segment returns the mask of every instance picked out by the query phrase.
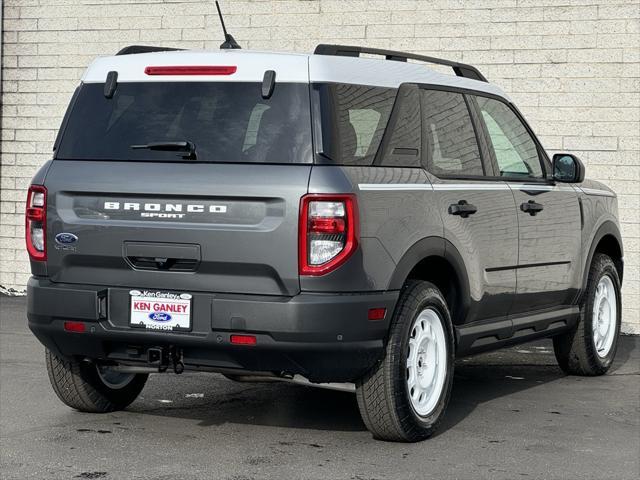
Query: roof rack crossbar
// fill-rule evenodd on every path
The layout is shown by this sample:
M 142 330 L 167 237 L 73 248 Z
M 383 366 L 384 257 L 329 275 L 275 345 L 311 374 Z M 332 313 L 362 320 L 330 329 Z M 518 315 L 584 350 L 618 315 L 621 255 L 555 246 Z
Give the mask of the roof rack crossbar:
M 456 75 L 462 77 L 485 82 L 489 82 L 477 68 L 471 65 L 433 57 L 383 49 L 354 46 L 340 45 L 318 44 L 313 54 L 339 56 L 359 57 L 362 54 L 371 54 L 384 56 L 386 60 L 400 61 L 405 62 L 409 59 L 421 61 L 429 63 L 443 65 L 451 67 Z
M 132 45 L 123 48 L 115 54 L 118 56 L 123 55 L 128 55 L 135 54 L 156 52 L 169 51 L 173 51 L 184 50 L 179 48 L 165 47 L 152 46 L 136 45 Z

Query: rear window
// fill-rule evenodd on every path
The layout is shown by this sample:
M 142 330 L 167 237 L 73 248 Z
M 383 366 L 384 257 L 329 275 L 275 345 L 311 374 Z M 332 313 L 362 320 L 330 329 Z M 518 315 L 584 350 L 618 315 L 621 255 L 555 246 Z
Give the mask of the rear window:
M 261 163 L 312 163 L 311 123 L 309 103 L 309 88 L 308 84 L 277 83 L 270 99 L 262 99 L 260 83 L 230 82 L 207 83 L 203 82 L 151 82 L 147 83 L 119 83 L 112 99 L 104 98 L 104 84 L 86 84 L 81 87 L 58 146 L 56 159 L 157 161 L 183 161 L 184 152 L 143 149 L 131 149 L 132 145 L 173 142 L 190 142 L 195 145 L 197 162 Z
M 322 159 L 327 163 L 344 165 L 367 166 L 372 164 L 388 122 L 395 101 L 397 89 L 361 85 L 341 84 L 314 84 L 313 88 L 319 110 L 316 114 L 320 117 L 321 137 L 321 144 L 318 149 Z

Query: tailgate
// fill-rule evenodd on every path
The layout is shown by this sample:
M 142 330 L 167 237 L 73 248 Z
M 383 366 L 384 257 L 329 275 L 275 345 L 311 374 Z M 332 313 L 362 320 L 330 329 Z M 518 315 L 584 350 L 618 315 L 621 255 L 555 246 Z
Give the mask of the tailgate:
M 68 160 L 54 160 L 46 180 L 49 199 L 47 215 L 48 275 L 55 282 L 191 291 L 285 295 L 293 295 L 299 292 L 298 265 L 298 221 L 300 197 L 306 193 L 311 166 L 302 164 L 287 165 L 247 164 L 119 162 Z M 78 240 L 70 242 L 61 233 L 72 233 Z

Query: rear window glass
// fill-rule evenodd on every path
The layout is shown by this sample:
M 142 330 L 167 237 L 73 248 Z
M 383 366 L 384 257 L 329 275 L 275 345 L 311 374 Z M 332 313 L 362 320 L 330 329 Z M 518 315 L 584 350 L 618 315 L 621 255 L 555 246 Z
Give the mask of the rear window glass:
M 262 99 L 260 83 L 230 82 L 207 83 L 203 82 L 150 82 L 146 83 L 120 83 L 112 99 L 105 98 L 102 84 L 87 84 L 81 87 L 58 146 L 56 158 L 63 159 L 154 161 L 183 161 L 184 152 L 130 148 L 134 145 L 174 142 L 190 142 L 195 145 L 197 161 L 243 163 L 312 163 L 311 123 L 309 101 L 309 86 L 305 84 L 276 83 L 272 98 Z
M 321 130 L 321 145 L 319 152 L 327 163 L 346 165 L 366 166 L 372 164 L 388 122 L 396 96 L 397 89 L 359 85 L 343 84 L 314 84 L 314 94 L 317 95 Z

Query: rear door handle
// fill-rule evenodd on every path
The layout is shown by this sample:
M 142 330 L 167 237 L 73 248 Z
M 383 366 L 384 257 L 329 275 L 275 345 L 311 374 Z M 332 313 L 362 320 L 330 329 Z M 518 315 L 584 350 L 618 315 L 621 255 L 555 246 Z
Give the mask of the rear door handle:
M 477 206 L 470 204 L 465 200 L 461 200 L 456 204 L 451 204 L 448 209 L 448 213 L 452 215 L 457 215 L 463 218 L 467 218 L 468 216 L 473 214 L 477 212 Z
M 532 216 L 535 216 L 538 212 L 542 211 L 544 207 L 541 204 L 537 203 L 533 200 L 530 200 L 527 202 L 522 203 L 520 207 L 523 212 L 528 213 Z

